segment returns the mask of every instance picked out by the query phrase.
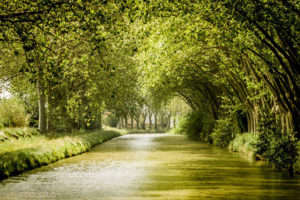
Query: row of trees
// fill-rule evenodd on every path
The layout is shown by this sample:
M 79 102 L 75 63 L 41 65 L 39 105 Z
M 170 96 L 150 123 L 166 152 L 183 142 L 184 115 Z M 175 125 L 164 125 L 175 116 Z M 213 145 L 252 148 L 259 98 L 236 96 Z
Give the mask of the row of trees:
M 87 129 L 102 128 L 102 116 L 105 111 L 112 112 L 121 119 L 134 119 L 138 122 L 141 118 L 144 127 L 146 117 L 152 114 L 156 117 L 159 113 L 168 113 L 168 117 L 163 118 L 170 118 L 170 111 L 166 111 L 166 102 L 160 101 L 154 96 L 146 96 L 147 92 L 141 88 L 138 78 L 140 74 L 139 64 L 134 57 L 140 48 L 140 42 L 134 33 L 140 28 L 131 23 L 134 17 L 131 3 L 119 1 L 64 0 L 12 1 L 6 1 L 0 2 L 0 84 L 22 101 L 20 107 L 25 107 L 26 112 L 31 116 L 29 121 L 31 126 L 38 126 L 41 132 L 45 132 L 49 130 L 61 131 L 82 128 Z M 15 124 L 10 122 L 5 124 Z
M 175 97 L 166 104 L 161 104 L 160 100 L 154 101 L 147 98 L 143 98 L 141 102 L 135 102 L 138 104 L 129 110 L 126 110 L 122 114 L 119 109 L 112 112 L 107 113 L 106 122 L 109 126 L 124 128 L 151 129 L 156 129 L 154 130 L 163 129 L 169 129 L 176 126 L 177 122 L 179 121 L 181 116 L 183 116 L 188 113 L 189 109 L 188 105 L 181 99 L 177 97 Z
M 154 1 L 135 1 L 136 5 L 133 10 L 133 17 L 140 28 L 135 30 L 141 44 L 135 58 L 140 68 L 139 80 L 144 89 L 154 96 L 164 101 L 178 95 L 194 110 L 186 116 L 176 131 L 185 133 L 192 138 L 204 140 L 223 146 L 228 146 L 236 137 L 241 146 L 243 142 L 251 145 L 253 153 L 270 161 L 278 168 L 292 171 L 298 155 L 297 144 L 300 138 L 300 73 L 300 42 L 300 1 L 262 0 L 206 0 L 196 1 L 184 0 L 180 1 L 162 0 Z M 246 131 L 250 133 L 243 135 Z
M 105 108 L 115 107 L 130 95 L 135 96 L 136 78 L 130 56 L 133 46 L 131 41 L 119 40 L 120 36 L 124 37 L 126 20 L 119 16 L 121 8 L 112 2 L 77 1 L 60 1 L 56 0 L 44 1 L 32 1 L 23 0 L 19 1 L 2 1 L 0 5 L 1 11 L 0 16 L 1 66 L 0 77 L 10 91 L 27 103 L 28 112 L 32 112 L 32 117 L 36 117 L 35 113 L 38 110 L 38 127 L 42 133 L 50 129 L 62 130 L 71 128 L 101 128 L 101 114 Z
M 236 122 L 242 121 L 241 131 L 257 133 L 259 128 L 259 121 L 268 113 L 273 113 L 277 124 L 280 124 L 282 135 L 292 130 L 299 138 L 300 128 L 299 76 L 300 62 L 299 57 L 300 49 L 299 42 L 300 36 L 299 1 L 234 1 L 229 0 L 223 1 L 166 1 L 158 1 L 147 3 L 141 3 L 145 10 L 139 13 L 148 21 L 140 32 L 143 36 L 143 49 L 137 56 L 141 63 L 143 74 L 142 79 L 147 90 L 153 93 L 163 92 L 167 95 L 174 94 L 181 96 L 194 110 L 203 110 L 210 114 L 215 121 L 228 117 L 234 117 Z
M 226 117 L 239 124 L 240 132 L 258 133 L 261 119 L 268 113 L 273 113 L 276 123 L 280 125 L 282 136 L 291 130 L 298 138 L 300 132 L 299 51 L 299 2 L 273 0 L 263 1 L 241 0 L 167 1 L 163 0 L 149 1 L 96 1 L 86 0 L 10 1 L 0 2 L 0 55 L 0 72 L 1 82 L 9 86 L 10 90 L 22 99 L 30 112 L 38 111 L 38 126 L 42 132 L 48 129 L 89 128 L 101 127 L 101 115 L 106 110 L 113 112 L 122 119 L 129 118 L 140 120 L 138 116 L 164 108 L 175 96 L 182 99 L 194 110 L 205 111 L 215 122 Z

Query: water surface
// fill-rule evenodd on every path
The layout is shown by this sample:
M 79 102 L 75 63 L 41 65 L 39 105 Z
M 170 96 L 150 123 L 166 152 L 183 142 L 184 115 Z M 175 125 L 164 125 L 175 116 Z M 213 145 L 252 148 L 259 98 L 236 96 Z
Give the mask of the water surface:
M 221 149 L 208 144 L 189 140 L 184 137 L 165 134 L 133 134 L 117 138 L 97 146 L 87 153 L 74 157 L 62 160 L 48 166 L 26 172 L 18 176 L 10 178 L 0 182 L 0 199 L 14 200 L 19 199 L 60 199 L 64 200 L 69 199 L 130 199 L 214 199 L 264 199 L 269 200 L 300 199 L 300 176 L 289 177 L 269 167 L 266 163 L 253 161 L 242 154 L 230 152 L 226 149 Z

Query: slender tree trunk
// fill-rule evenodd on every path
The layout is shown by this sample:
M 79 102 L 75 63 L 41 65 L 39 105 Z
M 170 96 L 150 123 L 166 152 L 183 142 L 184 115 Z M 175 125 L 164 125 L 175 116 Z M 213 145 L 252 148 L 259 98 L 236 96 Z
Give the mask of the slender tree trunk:
M 254 108 L 254 133 L 257 134 L 258 133 L 258 129 L 259 121 L 258 123 L 259 119 L 259 109 L 258 105 L 255 105 Z
M 162 115 L 160 115 L 160 125 L 163 130 L 164 127 L 164 116 Z
M 136 117 L 136 128 L 139 129 L 140 129 L 140 114 L 137 114 Z
M 149 114 L 149 127 L 151 131 L 152 128 L 152 114 Z
M 247 132 L 255 134 L 257 133 L 258 119 L 258 111 L 255 107 L 255 109 L 253 109 L 247 112 L 246 117 L 247 115 L 247 130 L 248 128 Z
M 123 124 L 123 119 L 124 118 L 120 117 L 120 121 L 119 122 L 121 130 L 123 127 L 124 129 Z
M 49 131 L 49 103 L 48 99 L 49 101 L 48 95 L 44 96 L 46 97 L 46 101 L 45 105 L 46 109 L 46 113 L 45 111 L 47 117 L 46 118 L 46 131 Z
M 282 112 L 280 115 L 281 122 L 282 132 L 284 133 L 287 129 L 285 117 Z
M 251 120 L 250 113 L 248 112 L 246 113 L 247 119 L 247 132 L 251 133 Z
M 155 113 L 154 116 L 154 120 L 155 121 L 154 124 L 155 122 L 154 127 L 156 130 L 158 126 L 157 125 L 157 113 Z
M 300 118 L 296 113 L 291 113 L 290 111 L 286 112 L 287 111 L 281 111 L 280 113 L 280 117 L 282 132 L 284 134 L 288 133 L 287 132 L 292 130 L 293 131 L 296 133 L 296 137 L 299 138 L 300 138 L 300 130 L 299 126 Z
M 176 118 L 174 118 L 173 121 L 173 126 L 175 129 L 176 125 Z
M 99 120 L 98 118 L 99 122 L 99 129 L 102 129 L 102 112 L 100 112 L 99 115 Z
M 251 111 L 250 114 L 250 125 L 251 125 L 250 129 L 250 133 L 253 133 L 254 135 L 254 125 L 255 127 L 254 118 L 253 111 Z
M 142 125 L 142 129 L 146 129 L 146 122 L 147 114 L 142 114 L 143 118 Z
M 125 123 L 125 127 L 127 130 L 128 126 L 128 121 L 127 116 L 126 114 L 124 118 Z
M 45 102 L 45 98 L 44 89 L 42 85 L 41 86 L 39 79 L 37 82 L 37 89 L 39 100 L 39 123 L 38 127 L 41 133 L 47 132 L 46 131 L 46 115 Z
M 130 126 L 131 124 L 131 129 L 133 129 L 133 127 L 134 119 L 132 115 L 131 116 L 131 121 Z

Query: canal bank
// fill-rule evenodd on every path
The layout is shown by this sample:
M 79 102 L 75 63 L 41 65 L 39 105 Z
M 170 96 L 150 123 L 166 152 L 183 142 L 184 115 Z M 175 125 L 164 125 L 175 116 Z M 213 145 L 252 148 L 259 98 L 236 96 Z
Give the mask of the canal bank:
M 0 180 L 10 176 L 19 174 L 24 171 L 47 165 L 61 159 L 77 155 L 85 152 L 89 150 L 94 146 L 103 142 L 126 133 L 120 130 L 102 130 L 79 132 L 68 134 L 54 134 L 42 135 L 35 129 L 28 129 L 10 129 L 6 130 L 0 135 L 5 139 L 0 144 Z

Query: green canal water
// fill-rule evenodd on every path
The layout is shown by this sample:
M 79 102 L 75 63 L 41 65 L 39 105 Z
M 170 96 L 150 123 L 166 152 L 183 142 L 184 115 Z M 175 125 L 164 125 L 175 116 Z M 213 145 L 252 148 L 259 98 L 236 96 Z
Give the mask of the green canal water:
M 221 149 L 208 144 L 189 140 L 184 137 L 165 134 L 132 134 L 117 138 L 97 146 L 87 153 L 60 161 L 44 167 L 26 172 L 20 175 L 4 180 L 0 183 L 0 199 L 14 200 L 33 199 L 63 199 L 101 199 L 105 200 L 114 199 L 171 199 L 213 199 L 238 199 L 245 200 L 250 199 L 281 200 L 300 199 L 300 176 L 289 177 L 271 168 L 265 162 L 256 162 L 242 154 L 230 152 L 226 149 Z

